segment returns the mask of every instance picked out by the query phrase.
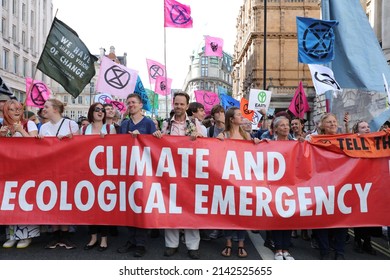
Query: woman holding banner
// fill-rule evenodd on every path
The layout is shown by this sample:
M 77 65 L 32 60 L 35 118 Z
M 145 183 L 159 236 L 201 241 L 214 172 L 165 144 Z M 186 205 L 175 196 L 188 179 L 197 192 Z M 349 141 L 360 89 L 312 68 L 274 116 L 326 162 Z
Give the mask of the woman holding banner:
M 251 135 L 247 132 L 243 130 L 242 125 L 244 124 L 243 119 L 244 119 L 239 108 L 237 107 L 231 107 L 226 111 L 225 118 L 225 130 L 216 137 L 221 140 L 226 139 L 247 140 L 251 140 Z M 248 256 L 247 252 L 244 246 L 246 231 L 244 230 L 225 230 L 224 233 L 226 240 L 226 244 L 224 249 L 222 250 L 221 255 L 225 257 L 230 257 L 232 252 L 232 240 L 233 234 L 236 234 L 238 241 L 238 257 L 243 258 Z M 260 142 L 259 138 L 252 139 L 256 144 Z
M 38 128 L 34 122 L 29 120 L 25 120 L 23 113 L 23 105 L 15 100 L 9 100 L 4 104 L 3 111 L 4 118 L 3 125 L 0 129 L 0 137 L 33 137 L 37 136 L 38 132 Z M 4 248 L 10 248 L 17 244 L 16 247 L 19 248 L 25 248 L 29 246 L 32 241 L 32 238 L 40 236 L 39 226 L 35 225 L 12 225 L 7 227 L 6 226 L 6 231 L 7 241 L 3 245 Z
M 382 234 L 382 227 L 354 227 L 354 235 L 355 233 L 354 242 L 355 244 L 354 249 L 359 253 L 363 253 L 365 252 L 371 255 L 376 255 L 376 251 L 373 248 L 371 244 L 371 236 L 375 236 L 380 237 Z M 369 124 L 363 120 L 359 120 L 352 126 L 352 132 L 359 134 L 366 134 L 371 132 Z
M 71 138 L 73 134 L 74 135 L 79 134 L 78 130 L 79 130 L 78 124 L 74 121 L 69 119 L 63 118 L 62 115 L 64 111 L 64 104 L 60 101 L 56 99 L 48 99 L 45 103 L 42 111 L 42 115 L 47 121 L 41 127 L 38 135 L 40 138 L 45 137 L 56 137 L 60 139 L 67 137 Z M 53 249 L 59 246 L 64 247 L 67 249 L 72 249 L 77 247 L 69 240 L 69 225 L 51 225 L 52 230 L 53 238 L 45 247 L 47 249 Z
M 106 124 L 106 112 L 103 104 L 98 102 L 91 105 L 89 109 L 87 117 L 90 124 L 86 126 L 81 128 L 81 135 L 90 135 L 97 134 L 103 136 L 109 134 L 116 134 L 116 130 L 113 124 Z M 97 251 L 104 251 L 108 248 L 107 237 L 108 233 L 110 229 L 110 226 L 105 226 L 91 225 L 88 226 L 89 230 L 89 234 L 91 235 L 89 243 L 84 246 L 84 250 L 89 250 L 95 247 L 98 243 L 98 232 L 101 236 L 100 244 Z
M 330 259 L 329 253 L 330 249 L 330 238 L 334 243 L 335 255 L 333 259 L 340 260 L 344 260 L 345 246 L 347 236 L 348 228 L 334 228 L 332 229 L 318 229 L 312 230 L 317 240 L 320 251 L 320 258 L 324 260 Z M 326 113 L 321 116 L 319 123 L 318 130 L 318 135 L 333 135 L 337 134 L 339 129 L 337 120 L 336 116 L 332 113 Z M 345 118 L 346 123 L 349 119 Z
M 272 235 L 275 246 L 275 253 L 274 260 L 295 260 L 289 252 L 289 248 L 291 245 L 291 238 L 292 230 L 273 230 Z M 279 141 L 289 141 L 290 126 L 290 122 L 288 118 L 284 116 L 279 116 L 274 119 L 273 122 L 274 139 L 272 140 Z

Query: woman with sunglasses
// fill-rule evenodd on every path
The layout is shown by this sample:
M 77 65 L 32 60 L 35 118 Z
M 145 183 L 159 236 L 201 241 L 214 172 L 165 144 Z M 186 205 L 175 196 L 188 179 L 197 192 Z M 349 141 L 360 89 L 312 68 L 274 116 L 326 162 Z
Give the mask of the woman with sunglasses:
M 109 134 L 116 134 L 116 128 L 112 125 L 106 124 L 106 112 L 102 103 L 97 102 L 91 105 L 89 109 L 87 117 L 90 124 L 86 126 L 81 128 L 81 135 L 89 135 L 98 134 L 103 136 Z M 89 228 L 90 239 L 89 243 L 84 246 L 84 250 L 90 250 L 97 246 L 98 242 L 98 233 L 100 233 L 101 237 L 99 246 L 97 250 L 101 252 L 106 250 L 108 247 L 107 236 L 111 227 L 109 226 L 91 225 L 87 227 Z
M 0 129 L 0 137 L 32 137 L 37 136 L 38 132 L 38 128 L 33 121 L 27 120 L 24 118 L 23 105 L 15 100 L 10 100 L 5 103 L 3 109 L 3 125 Z M 39 226 L 35 225 L 11 225 L 6 227 L 6 233 L 7 241 L 3 245 L 4 248 L 11 248 L 16 244 L 16 248 L 25 248 L 29 246 L 32 241 L 32 238 L 40 236 L 40 231 Z
M 80 133 L 83 135 L 99 134 L 101 135 L 112 134 L 116 134 L 116 130 L 114 125 L 110 125 L 106 124 L 106 112 L 102 103 L 97 102 L 91 105 L 88 112 L 87 117 L 89 124 L 83 127 L 81 127 Z

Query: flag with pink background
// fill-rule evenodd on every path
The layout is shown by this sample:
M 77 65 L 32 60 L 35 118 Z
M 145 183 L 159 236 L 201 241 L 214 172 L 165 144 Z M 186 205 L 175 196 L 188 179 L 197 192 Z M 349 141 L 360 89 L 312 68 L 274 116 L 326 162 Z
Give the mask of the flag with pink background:
M 166 78 L 163 76 L 158 76 L 157 78 L 156 76 L 155 93 L 165 96 L 170 94 L 171 93 L 171 89 L 172 79 L 168 78 Z
M 27 92 L 26 101 L 26 105 L 28 106 L 42 108 L 44 107 L 44 103 L 49 99 L 50 93 L 50 92 L 47 86 L 44 82 L 38 80 L 34 80 L 30 77 L 26 77 L 26 94 Z
M 208 91 L 200 90 L 196 90 L 195 92 L 194 90 L 196 101 L 200 103 L 204 106 L 206 114 L 209 115 L 213 106 L 220 103 L 220 100 L 217 93 L 212 92 Z
M 223 39 L 215 37 L 207 36 L 205 36 L 205 56 L 210 56 L 223 57 Z

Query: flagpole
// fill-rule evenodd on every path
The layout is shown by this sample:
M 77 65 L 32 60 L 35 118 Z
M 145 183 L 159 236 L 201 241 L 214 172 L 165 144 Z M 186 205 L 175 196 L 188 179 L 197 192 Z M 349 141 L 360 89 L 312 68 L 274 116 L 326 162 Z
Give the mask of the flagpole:
M 164 27 L 164 57 L 165 73 L 165 79 L 167 85 L 167 70 L 166 53 L 166 27 Z M 168 94 L 165 95 L 166 101 L 165 99 L 166 103 L 166 118 L 168 119 L 169 114 L 168 111 Z M 169 94 L 173 95 L 171 93 Z M 172 95 L 171 97 L 172 100 Z
M 152 110 L 152 115 L 151 116 L 153 120 L 154 114 L 155 100 L 155 92 L 153 95 Z M 150 89 L 154 92 L 154 90 L 152 90 L 152 84 L 149 82 Z
M 266 90 L 266 63 L 267 45 L 267 24 L 267 1 L 264 1 L 264 45 L 263 62 L 263 90 Z
M 26 108 L 26 104 L 28 95 L 31 93 L 32 88 L 34 84 L 35 78 L 37 73 L 37 69 L 36 67 L 32 76 L 32 81 L 26 93 L 26 98 L 24 102 L 23 103 L 23 108 Z M 53 19 L 51 26 L 51 27 L 48 34 L 50 34 L 51 28 L 52 30 L 54 20 Z M 54 18 L 56 18 L 58 11 L 58 9 L 57 8 Z M 25 117 L 27 117 L 27 112 L 25 109 Z M 47 36 L 45 44 L 46 45 L 48 38 L 48 36 Z M 41 55 L 42 57 L 42 54 Z

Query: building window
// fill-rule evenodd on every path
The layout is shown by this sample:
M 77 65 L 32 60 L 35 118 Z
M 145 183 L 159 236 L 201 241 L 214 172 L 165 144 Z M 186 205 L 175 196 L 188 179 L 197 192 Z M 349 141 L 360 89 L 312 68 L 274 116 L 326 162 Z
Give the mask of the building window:
M 83 104 L 83 100 L 82 96 L 78 96 L 78 104 Z
M 23 61 L 23 74 L 22 72 L 23 76 L 23 77 L 27 77 L 27 73 L 28 61 L 29 60 L 25 59 Z
M 71 110 L 70 113 L 70 119 L 75 119 L 75 111 Z
M 12 40 L 15 42 L 17 38 L 17 33 L 16 35 L 17 32 L 16 25 L 12 25 Z
M 67 105 L 68 101 L 68 96 L 66 95 L 64 95 L 64 103 L 66 103 Z
M 30 49 L 32 53 L 33 53 L 35 49 L 34 46 L 34 37 L 31 37 L 30 44 Z
M 72 98 L 71 101 L 72 99 L 72 104 L 73 104 L 77 103 L 75 102 L 75 98 L 73 96 Z
M 218 65 L 219 63 L 219 59 L 215 57 L 211 57 L 210 60 L 210 64 L 213 65 Z
M 15 54 L 14 53 L 13 61 L 14 59 L 13 64 L 13 72 L 14 74 L 18 74 L 18 67 L 19 59 L 19 55 Z
M 203 77 L 207 77 L 208 75 L 208 67 L 201 67 L 201 76 Z
M 202 58 L 201 56 L 201 65 L 207 65 L 208 63 L 208 57 L 203 56 Z
M 36 70 L 36 65 L 33 61 L 31 64 L 31 76 L 33 76 Z
M 7 8 L 7 0 L 2 0 L 2 6 L 3 8 Z
M 82 112 L 82 111 L 78 111 L 77 113 L 78 117 L 77 115 L 78 120 L 82 115 L 83 117 Z
M 4 18 L 2 18 L 1 25 L 1 31 L 4 38 L 5 38 L 7 34 L 6 33 L 6 29 L 7 31 L 6 26 L 6 19 Z
M 15 15 L 16 17 L 17 13 L 17 0 L 13 0 L 12 11 L 13 15 Z
M 22 5 L 22 19 L 23 23 L 26 23 L 26 5 L 24 2 Z
M 9 56 L 9 51 L 5 49 L 3 49 L 2 56 L 2 69 L 7 70 L 8 70 Z
M 30 24 L 30 26 L 33 30 L 35 26 L 34 22 L 35 24 L 35 16 L 34 11 L 31 11 Z
M 26 32 L 24 31 L 22 31 L 22 45 L 25 49 L 26 45 Z

